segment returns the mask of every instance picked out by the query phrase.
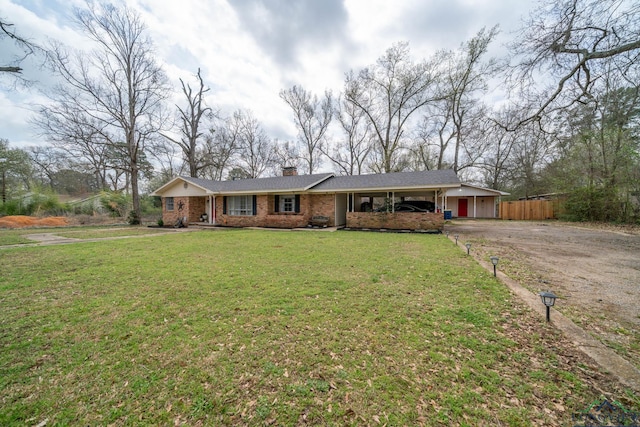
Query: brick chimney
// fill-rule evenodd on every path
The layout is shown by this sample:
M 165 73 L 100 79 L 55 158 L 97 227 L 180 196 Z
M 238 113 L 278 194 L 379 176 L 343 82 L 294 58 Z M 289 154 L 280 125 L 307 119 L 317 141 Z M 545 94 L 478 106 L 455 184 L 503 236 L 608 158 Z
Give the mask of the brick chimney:
M 291 167 L 283 167 L 283 170 L 282 175 L 285 176 L 294 176 L 298 175 L 297 171 L 297 167 L 293 166 L 289 166 Z

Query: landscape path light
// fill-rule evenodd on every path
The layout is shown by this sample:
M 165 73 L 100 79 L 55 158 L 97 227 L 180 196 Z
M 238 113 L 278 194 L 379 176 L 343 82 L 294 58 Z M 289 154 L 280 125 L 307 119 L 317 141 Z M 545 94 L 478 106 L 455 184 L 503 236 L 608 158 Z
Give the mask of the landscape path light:
M 470 253 L 471 243 L 466 243 L 465 245 L 467 249 L 467 255 L 471 254 Z
M 496 277 L 496 270 L 499 260 L 500 259 L 496 256 L 491 256 L 490 259 L 493 266 L 494 277 Z
M 554 306 L 557 296 L 551 292 L 547 291 L 548 292 L 542 292 L 539 294 L 543 303 L 546 307 L 546 319 L 548 323 L 550 320 L 550 306 Z
M 458 245 L 458 241 L 459 235 L 454 235 L 456 245 Z
M 449 232 L 447 229 L 445 232 L 446 237 L 448 238 L 449 236 Z

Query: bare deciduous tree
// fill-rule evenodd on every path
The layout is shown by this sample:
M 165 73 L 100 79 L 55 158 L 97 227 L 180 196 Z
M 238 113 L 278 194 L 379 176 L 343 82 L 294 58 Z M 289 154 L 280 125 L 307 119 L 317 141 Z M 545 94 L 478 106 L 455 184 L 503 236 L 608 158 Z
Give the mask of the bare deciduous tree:
M 332 93 L 326 90 L 323 97 L 320 101 L 317 96 L 299 86 L 293 86 L 291 89 L 280 91 L 280 96 L 291 108 L 294 114 L 294 121 L 299 133 L 299 138 L 304 148 L 305 154 L 303 158 L 307 164 L 308 173 L 312 174 L 320 162 L 319 157 L 322 151 L 325 134 L 331 121 L 333 114 L 333 106 Z
M 436 169 L 442 169 L 446 164 L 457 172 L 465 168 L 471 167 L 482 151 L 482 147 L 477 146 L 481 138 L 480 132 L 486 121 L 483 104 L 478 100 L 487 90 L 486 79 L 497 71 L 498 63 L 494 60 L 482 61 L 491 42 L 498 32 L 496 26 L 488 31 L 483 28 L 472 39 L 465 43 L 456 51 L 442 51 L 435 56 L 442 69 L 442 75 L 438 85 L 442 99 L 429 105 L 419 133 L 423 144 L 429 146 L 419 150 L 423 152 L 435 148 L 437 160 Z
M 273 160 L 273 152 L 271 142 L 259 122 L 250 111 L 237 110 L 233 115 L 230 125 L 237 133 L 238 139 L 239 155 L 237 163 L 249 178 L 259 178 L 272 166 Z
M 197 143 L 204 137 L 201 128 L 201 121 L 207 117 L 212 118 L 211 108 L 206 106 L 204 100 L 204 94 L 210 90 L 205 87 L 199 68 L 196 76 L 198 83 L 197 89 L 194 91 L 189 84 L 180 79 L 182 90 L 187 102 L 186 107 L 176 106 L 178 111 L 180 126 L 180 139 L 175 139 L 163 133 L 163 136 L 180 147 L 185 161 L 189 169 L 189 176 L 194 177 L 198 177 L 200 171 L 210 165 L 207 162 L 208 156 L 202 156 L 202 145 Z
M 273 142 L 273 175 L 276 176 L 282 173 L 283 169 L 286 167 L 294 167 L 298 170 L 301 166 L 301 158 L 298 146 L 292 141 L 280 141 L 276 139 Z
M 22 60 L 33 54 L 36 48 L 35 45 L 17 34 L 14 30 L 14 24 L 9 23 L 4 19 L 0 18 L 0 40 L 7 38 L 14 42 L 22 52 L 22 55 L 16 58 L 14 58 L 12 62 L 16 65 L 6 65 L 0 66 L 0 72 L 17 73 L 21 73 L 22 69 L 19 65 Z
M 534 111 L 519 123 L 540 119 L 544 115 L 592 98 L 591 89 L 604 73 L 613 71 L 624 78 L 633 69 L 637 70 L 640 63 L 640 6 L 638 2 L 622 0 L 545 0 L 525 24 L 520 34 L 512 44 L 514 66 L 511 78 L 514 85 L 531 89 L 528 100 Z M 613 63 L 616 67 L 603 67 L 604 63 Z
M 0 16 L 0 41 L 8 40 L 11 45 L 4 44 L 0 50 L 3 64 L 0 64 L 0 75 L 9 75 L 12 82 L 9 86 L 13 89 L 17 83 L 28 87 L 34 82 L 23 76 L 23 63 L 29 58 L 37 57 L 42 59 L 42 63 L 45 63 L 48 56 L 48 51 L 36 43 L 18 34 L 14 27 L 14 24 L 5 19 Z
M 158 169 L 154 171 L 154 175 L 147 183 L 147 188 L 150 192 L 155 190 L 168 182 L 177 175 L 183 173 L 182 171 L 185 165 L 181 158 L 182 152 L 179 146 L 169 141 L 165 138 L 161 136 L 151 141 L 149 152 L 150 156 L 154 159 Z
M 241 139 L 241 128 L 232 118 L 227 120 L 220 120 L 215 130 L 210 128 L 205 137 L 205 144 L 200 153 L 199 156 L 206 160 L 202 163 L 207 164 L 203 171 L 204 176 L 210 179 L 217 180 L 222 180 L 224 175 L 228 168 L 232 166 L 234 157 L 240 149 Z
M 522 196 L 527 197 L 531 195 L 538 194 L 544 189 L 543 180 L 543 171 L 555 158 L 555 151 L 557 147 L 557 135 L 554 133 L 549 133 L 545 132 L 532 122 L 530 124 L 518 130 L 518 135 L 512 148 L 509 162 L 509 176 L 512 181 L 510 186 L 513 192 Z
M 408 43 L 402 42 L 394 45 L 369 68 L 365 68 L 356 74 L 352 71 L 347 74 L 345 85 L 345 99 L 361 110 L 372 125 L 375 143 L 374 149 L 378 162 L 372 167 L 381 172 L 390 172 L 396 169 L 400 151 L 405 147 L 403 139 L 406 127 L 414 114 L 427 104 L 440 98 L 435 89 L 438 75 L 436 66 L 425 61 L 415 63 L 411 60 Z
M 372 124 L 368 120 L 363 110 L 341 97 L 336 110 L 336 116 L 344 132 L 345 139 L 337 142 L 323 151 L 326 156 L 334 163 L 340 173 L 347 175 L 359 175 L 363 173 L 369 153 L 372 147 Z
M 66 153 L 69 158 L 84 169 L 90 170 L 95 177 L 101 190 L 118 189 L 119 185 L 119 179 L 123 177 L 122 171 L 117 169 L 119 162 L 113 152 L 108 142 L 108 138 L 113 138 L 105 125 L 82 110 L 82 106 L 71 101 L 63 102 L 59 99 L 56 103 L 40 109 L 38 116 L 33 118 L 32 123 L 40 130 L 40 134 L 46 138 L 56 148 Z M 115 183 L 115 187 L 111 188 L 110 183 Z
M 122 153 L 119 164 L 126 169 L 132 196 L 133 208 L 136 217 L 140 218 L 139 180 L 146 143 L 158 132 L 163 122 L 162 114 L 162 104 L 168 93 L 165 74 L 154 59 L 152 41 L 145 34 L 146 29 L 138 14 L 126 6 L 116 7 L 110 4 L 87 3 L 88 9 L 76 9 L 75 20 L 84 32 L 95 44 L 96 48 L 88 54 L 78 52 L 71 56 L 59 45 L 55 46 L 53 62 L 56 71 L 64 81 L 51 96 L 55 106 L 67 106 L 71 109 L 83 112 L 88 119 L 83 125 L 99 135 L 96 143 L 107 145 L 111 150 L 111 154 Z
M 68 167 L 69 161 L 67 154 L 53 146 L 33 146 L 28 149 L 29 155 L 34 168 L 34 175 L 33 177 L 39 185 L 53 187 L 54 178 L 56 173 L 60 170 Z
M 481 158 L 477 165 L 482 173 L 484 184 L 493 189 L 503 189 L 507 187 L 509 175 L 509 163 L 512 157 L 511 154 L 519 136 L 519 131 L 507 131 L 503 125 L 510 126 L 518 119 L 518 116 L 508 109 L 504 108 L 496 113 L 495 121 L 493 121 L 485 136 L 489 142 L 486 146 Z

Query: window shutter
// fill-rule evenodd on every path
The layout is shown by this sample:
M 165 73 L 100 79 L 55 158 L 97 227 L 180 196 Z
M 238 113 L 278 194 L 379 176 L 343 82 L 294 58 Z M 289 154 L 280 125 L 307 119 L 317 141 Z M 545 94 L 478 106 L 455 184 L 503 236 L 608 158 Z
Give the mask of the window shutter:
M 300 212 L 300 196 L 301 195 L 297 194 L 295 196 L 295 212 L 298 213 Z
M 253 195 L 252 204 L 254 205 L 252 206 L 253 210 L 252 214 L 255 216 L 257 213 L 257 196 L 255 195 Z
M 275 195 L 274 200 L 275 198 L 275 201 L 274 212 L 278 213 L 279 211 L 279 195 Z
M 227 210 L 227 196 L 223 196 L 223 214 L 225 214 L 226 216 Z

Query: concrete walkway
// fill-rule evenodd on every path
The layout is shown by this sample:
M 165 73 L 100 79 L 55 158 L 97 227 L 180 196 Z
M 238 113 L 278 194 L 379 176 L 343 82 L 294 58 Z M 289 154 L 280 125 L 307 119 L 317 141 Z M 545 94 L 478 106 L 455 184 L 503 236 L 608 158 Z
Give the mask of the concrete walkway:
M 584 353 L 596 362 L 604 372 L 609 372 L 623 384 L 640 393 L 640 371 L 633 365 L 586 332 L 557 310 L 551 308 L 551 323 L 559 329 Z M 497 270 L 497 278 L 507 286 L 519 298 L 524 302 L 535 312 L 541 315 L 541 322 L 546 318 L 546 308 L 542 303 L 540 297 L 522 286 L 501 272 Z M 477 263 L 493 274 L 493 264 L 474 257 Z M 464 245 L 459 245 L 461 249 L 466 252 Z M 450 240 L 455 241 L 453 236 L 448 236 Z

